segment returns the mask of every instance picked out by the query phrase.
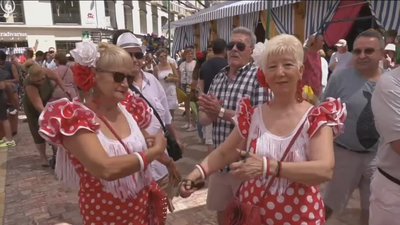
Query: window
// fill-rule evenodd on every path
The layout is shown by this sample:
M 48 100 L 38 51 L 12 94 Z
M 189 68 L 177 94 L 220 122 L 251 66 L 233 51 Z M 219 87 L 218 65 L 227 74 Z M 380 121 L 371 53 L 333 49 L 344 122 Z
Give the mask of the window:
M 105 10 L 105 16 L 110 18 L 110 24 L 109 26 L 113 28 L 117 29 L 116 13 L 115 10 L 115 1 L 111 0 L 104 0 Z M 106 26 L 108 26 L 107 24 Z
M 59 52 L 68 53 L 68 52 L 76 47 L 75 45 L 76 43 L 82 41 L 80 40 L 78 41 L 56 41 L 56 51 Z
M 81 24 L 80 8 L 78 0 L 64 0 L 62 1 L 51 1 L 52 12 L 53 16 L 53 23 L 56 24 Z
M 140 31 L 142 34 L 146 34 L 147 32 L 147 17 L 146 2 L 144 1 L 139 1 L 139 5 L 140 21 Z
M 151 10 L 152 12 L 152 24 L 153 34 L 159 35 L 158 34 L 158 15 L 157 8 L 156 6 L 152 6 Z
M 133 18 L 132 11 L 133 7 L 132 5 L 132 1 L 128 1 L 124 0 L 124 9 L 125 25 L 125 29 L 127 29 L 133 32 Z
M 13 1 L 1 1 L 0 4 L 1 4 L 0 23 L 24 23 L 24 14 L 23 1 L 21 0 L 15 0 Z

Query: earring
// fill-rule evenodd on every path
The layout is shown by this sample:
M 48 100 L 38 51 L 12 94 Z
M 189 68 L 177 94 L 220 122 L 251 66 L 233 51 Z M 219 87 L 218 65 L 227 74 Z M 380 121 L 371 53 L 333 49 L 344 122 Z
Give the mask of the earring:
M 303 86 L 301 80 L 299 80 L 297 86 L 296 95 L 296 99 L 300 104 L 303 100 L 303 95 L 302 97 L 303 90 Z

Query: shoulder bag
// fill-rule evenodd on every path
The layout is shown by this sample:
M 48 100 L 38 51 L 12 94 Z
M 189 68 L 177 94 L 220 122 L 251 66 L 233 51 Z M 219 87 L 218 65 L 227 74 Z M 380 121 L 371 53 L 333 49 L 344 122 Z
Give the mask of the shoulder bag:
M 161 125 L 164 133 L 164 135 L 167 140 L 167 151 L 169 156 L 175 161 L 177 161 L 182 158 L 182 151 L 179 145 L 174 138 L 167 130 L 165 126 L 163 121 L 157 111 L 143 95 L 134 85 L 131 85 L 131 90 L 135 92 L 137 94 L 144 100 L 145 100 L 147 104 L 151 107 L 155 116 Z
M 249 203 L 240 202 L 237 196 L 238 196 L 240 190 L 239 186 L 236 196 L 235 200 L 228 206 L 224 213 L 224 219 L 223 225 L 260 225 L 264 224 L 261 219 L 260 211 L 260 207 L 256 205 L 248 204 Z M 302 124 L 298 129 L 290 142 L 283 155 L 280 161 L 283 162 L 287 156 L 291 149 L 294 143 L 297 139 L 301 132 L 307 119 L 305 119 Z M 270 188 L 277 176 L 272 177 L 267 185 L 263 195 L 260 201 L 261 203 L 267 194 Z

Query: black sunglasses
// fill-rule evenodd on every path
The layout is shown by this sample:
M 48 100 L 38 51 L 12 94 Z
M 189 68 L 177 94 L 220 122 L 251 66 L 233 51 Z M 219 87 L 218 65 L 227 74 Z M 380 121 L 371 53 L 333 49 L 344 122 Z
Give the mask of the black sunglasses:
M 365 55 L 369 55 L 373 54 L 376 50 L 373 48 L 367 48 L 363 49 L 353 49 L 352 53 L 355 55 L 360 55 L 363 51 Z
M 226 47 L 228 51 L 231 51 L 236 45 L 236 48 L 240 51 L 244 51 L 246 47 L 246 45 L 244 43 L 240 42 L 229 42 Z
M 129 56 L 136 58 L 134 59 L 139 59 L 139 60 L 144 58 L 144 53 L 142 52 L 127 52 L 131 55 Z
M 134 79 L 134 77 L 133 76 L 124 74 L 119 72 L 107 71 L 99 71 L 102 72 L 111 73 L 113 74 L 113 78 L 114 82 L 119 83 L 121 83 L 125 80 L 123 79 L 127 79 L 127 83 L 129 84 L 133 83 Z

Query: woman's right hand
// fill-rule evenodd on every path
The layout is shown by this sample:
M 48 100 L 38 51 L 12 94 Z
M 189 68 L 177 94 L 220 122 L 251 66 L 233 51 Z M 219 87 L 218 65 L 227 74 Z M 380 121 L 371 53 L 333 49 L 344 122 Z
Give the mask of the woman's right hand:
M 201 181 L 201 176 L 198 170 L 196 169 L 190 173 L 187 177 L 187 178 L 182 180 L 179 185 L 179 193 L 182 198 L 186 198 L 191 196 L 191 194 L 200 189 L 204 186 L 204 181 Z

